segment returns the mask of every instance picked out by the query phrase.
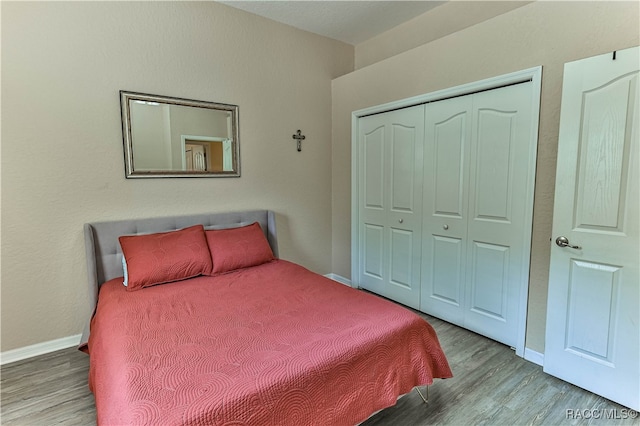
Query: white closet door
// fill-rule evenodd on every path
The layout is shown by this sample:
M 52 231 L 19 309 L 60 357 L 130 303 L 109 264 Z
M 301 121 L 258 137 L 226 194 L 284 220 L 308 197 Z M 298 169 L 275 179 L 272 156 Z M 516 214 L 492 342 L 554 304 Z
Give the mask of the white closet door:
M 472 114 L 472 96 L 464 96 L 427 104 L 425 110 L 424 185 L 423 224 L 423 262 L 421 302 L 420 309 L 430 314 L 451 322 L 462 325 L 464 321 L 464 312 L 466 269 L 468 175 Z
M 425 111 L 423 258 L 423 286 L 420 310 L 469 329 L 511 346 L 517 346 L 525 308 L 521 298 L 528 285 L 536 143 L 532 126 L 532 83 L 524 83 L 428 104 Z
M 536 144 L 532 130 L 531 83 L 524 83 L 483 92 L 473 95 L 472 149 L 470 155 L 470 172 L 467 254 L 467 274 L 465 327 L 511 346 L 516 346 L 521 315 L 521 293 L 527 289 L 531 235 Z
M 361 287 L 415 308 L 419 306 L 420 282 L 423 136 L 424 138 L 424 105 L 364 117 L 358 121 L 358 144 L 360 163 L 358 179 L 359 243 L 358 275 L 357 280 Z

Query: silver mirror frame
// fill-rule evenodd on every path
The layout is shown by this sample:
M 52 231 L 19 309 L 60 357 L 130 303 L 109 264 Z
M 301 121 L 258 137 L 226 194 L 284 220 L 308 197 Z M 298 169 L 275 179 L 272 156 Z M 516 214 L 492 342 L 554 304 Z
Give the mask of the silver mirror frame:
M 240 177 L 240 152 L 239 129 L 239 107 L 235 105 L 187 99 L 166 96 L 154 95 L 121 90 L 120 97 L 124 151 L 125 171 L 126 178 L 164 178 L 187 177 Z M 193 171 L 171 170 L 152 170 L 136 171 L 134 167 L 134 161 L 133 144 L 131 128 L 131 118 L 130 101 L 140 101 L 209 109 L 231 112 L 233 163 L 232 171 Z

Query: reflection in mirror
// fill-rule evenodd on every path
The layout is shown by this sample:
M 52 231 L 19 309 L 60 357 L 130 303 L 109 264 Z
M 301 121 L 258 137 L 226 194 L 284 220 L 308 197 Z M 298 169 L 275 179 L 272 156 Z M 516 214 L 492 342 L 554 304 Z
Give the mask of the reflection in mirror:
M 238 135 L 238 106 L 232 105 L 121 91 L 121 100 L 126 178 L 145 177 L 221 177 L 240 176 L 239 142 Z

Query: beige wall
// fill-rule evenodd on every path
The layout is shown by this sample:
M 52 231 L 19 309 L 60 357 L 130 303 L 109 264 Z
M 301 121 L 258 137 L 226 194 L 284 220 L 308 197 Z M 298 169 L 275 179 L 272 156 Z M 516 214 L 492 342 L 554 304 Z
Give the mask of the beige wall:
M 358 44 L 355 48 L 355 68 L 359 69 L 396 55 L 471 26 L 530 3 L 530 1 L 457 1 L 448 1 L 441 5 L 377 36 Z
M 2 2 L 1 30 L 2 78 L 2 212 L 1 351 L 7 350 L 80 333 L 92 309 L 87 305 L 87 284 L 82 225 L 87 221 L 258 208 L 276 210 L 281 256 L 300 263 L 319 273 L 331 273 L 331 79 L 353 70 L 354 47 L 307 33 L 212 2 Z M 242 177 L 222 179 L 125 179 L 118 90 L 122 90 L 239 104 Z M 297 152 L 292 135 L 299 128 L 306 136 L 302 152 Z
M 540 65 L 543 69 L 538 155 L 537 166 L 526 347 L 544 353 L 544 341 L 551 230 L 563 64 L 570 61 L 640 44 L 640 14 L 638 2 L 535 2 L 363 68 L 333 81 L 332 101 L 333 108 L 332 193 L 333 272 L 350 278 L 351 192 L 351 111 Z

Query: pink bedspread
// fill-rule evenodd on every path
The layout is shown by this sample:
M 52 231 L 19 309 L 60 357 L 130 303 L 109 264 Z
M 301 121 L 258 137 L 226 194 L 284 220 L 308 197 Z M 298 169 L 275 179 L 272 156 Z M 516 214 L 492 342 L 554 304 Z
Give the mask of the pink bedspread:
M 446 378 L 452 375 L 433 328 L 417 315 L 393 303 L 332 281 L 287 261 L 280 260 L 216 277 L 200 277 L 128 293 L 118 278 L 102 285 L 89 339 L 91 389 L 95 394 L 98 425 L 160 424 L 165 425 L 306 425 L 346 425 L 361 422 L 378 410 L 395 404 L 398 396 L 411 391 L 414 386 L 431 384 L 434 378 Z

